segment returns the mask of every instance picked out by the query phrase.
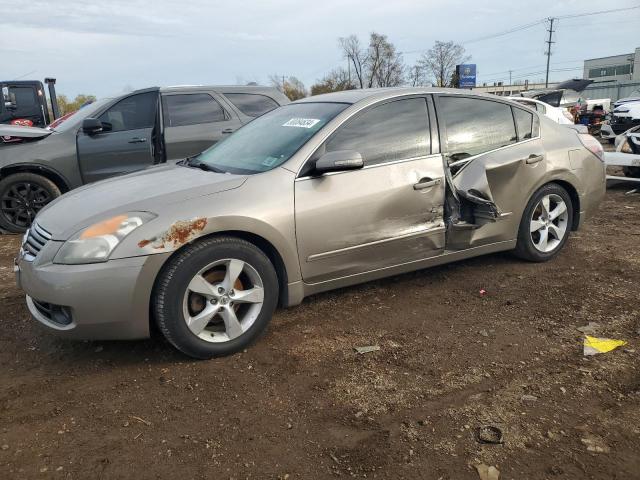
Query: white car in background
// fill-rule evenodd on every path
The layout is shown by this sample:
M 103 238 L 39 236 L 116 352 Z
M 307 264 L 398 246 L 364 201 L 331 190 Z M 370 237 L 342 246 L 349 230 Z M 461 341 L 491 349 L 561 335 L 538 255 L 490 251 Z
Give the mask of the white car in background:
M 640 99 L 634 100 L 630 98 L 620 100 L 615 103 L 616 106 L 613 111 L 610 120 L 602 125 L 600 134 L 601 138 L 613 143 L 616 138 L 626 132 L 631 128 L 640 125 Z
M 530 98 L 520 97 L 506 97 L 511 100 L 512 100 L 539 112 L 559 124 L 572 125 L 574 124 L 573 118 L 569 112 L 566 109 L 552 106 L 544 102 Z

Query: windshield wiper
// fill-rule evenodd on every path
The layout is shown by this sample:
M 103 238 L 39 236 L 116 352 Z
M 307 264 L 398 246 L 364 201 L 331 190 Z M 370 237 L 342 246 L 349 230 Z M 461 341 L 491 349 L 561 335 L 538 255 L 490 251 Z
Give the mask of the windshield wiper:
M 194 168 L 198 168 L 202 170 L 207 171 L 218 173 L 228 173 L 223 170 L 208 164 L 197 159 L 197 157 L 187 157 L 179 164 Z

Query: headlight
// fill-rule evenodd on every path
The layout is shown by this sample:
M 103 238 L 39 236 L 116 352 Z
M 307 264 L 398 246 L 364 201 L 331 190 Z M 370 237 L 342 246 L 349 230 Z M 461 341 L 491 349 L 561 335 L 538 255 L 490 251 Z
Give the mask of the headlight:
M 110 255 L 117 246 L 127 235 L 140 226 L 156 217 L 154 213 L 144 212 L 133 212 L 113 217 L 90 226 L 78 232 L 65 242 L 54 258 L 54 263 L 63 264 L 83 264 L 107 261 Z

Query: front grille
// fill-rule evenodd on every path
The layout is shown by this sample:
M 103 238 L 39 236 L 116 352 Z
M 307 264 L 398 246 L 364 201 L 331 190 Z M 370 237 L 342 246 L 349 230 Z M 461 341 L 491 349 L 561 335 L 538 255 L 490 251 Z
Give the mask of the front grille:
M 72 318 L 69 307 L 62 306 L 36 300 L 32 298 L 33 304 L 39 313 L 49 320 L 63 326 L 71 324 Z
M 33 261 L 42 249 L 52 237 L 50 233 L 36 223 L 34 222 L 29 229 L 22 246 L 24 253 L 24 259 L 28 261 Z

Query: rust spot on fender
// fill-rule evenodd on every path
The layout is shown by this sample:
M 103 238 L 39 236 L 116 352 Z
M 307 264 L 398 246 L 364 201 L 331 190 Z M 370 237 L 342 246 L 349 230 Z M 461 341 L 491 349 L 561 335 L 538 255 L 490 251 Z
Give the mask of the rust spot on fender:
M 190 220 L 183 220 L 175 222 L 162 236 L 149 239 L 141 240 L 138 244 L 139 248 L 143 248 L 149 245 L 155 249 L 176 248 L 190 241 L 200 232 L 205 228 L 208 222 L 206 218 L 197 218 Z

